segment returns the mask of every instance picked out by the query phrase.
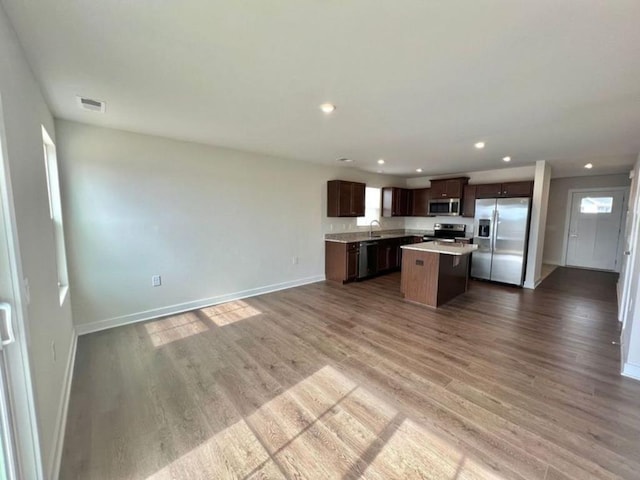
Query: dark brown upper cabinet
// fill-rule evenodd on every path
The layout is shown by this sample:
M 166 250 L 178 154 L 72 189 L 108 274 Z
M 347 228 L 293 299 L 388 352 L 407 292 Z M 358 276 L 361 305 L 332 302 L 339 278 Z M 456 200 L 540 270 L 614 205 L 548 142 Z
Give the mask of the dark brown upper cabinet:
M 462 213 L 462 217 L 475 217 L 475 207 L 476 193 L 477 185 L 468 185 L 468 184 L 464 186 Z
M 528 197 L 532 195 L 533 191 L 533 181 L 523 181 L 521 182 L 516 182 L 476 185 L 476 198 L 493 198 L 516 197 Z
M 411 189 L 412 194 L 412 198 L 411 213 L 412 216 L 422 216 L 424 217 L 429 216 L 428 209 L 428 204 L 430 197 L 430 188 Z
M 441 198 L 462 198 L 464 186 L 468 183 L 469 179 L 468 177 L 459 177 L 457 178 L 431 180 L 431 185 L 430 194 L 432 199 Z
M 382 217 L 403 216 L 407 216 L 411 215 L 411 205 L 412 191 L 404 188 L 392 187 L 384 187 L 382 190 Z
M 365 189 L 366 185 L 362 183 L 339 180 L 327 181 L 327 217 L 357 217 L 365 215 Z

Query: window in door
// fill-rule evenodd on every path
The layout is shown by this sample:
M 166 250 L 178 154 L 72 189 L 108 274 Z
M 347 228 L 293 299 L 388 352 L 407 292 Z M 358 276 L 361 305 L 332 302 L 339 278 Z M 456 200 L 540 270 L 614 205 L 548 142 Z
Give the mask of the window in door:
M 613 197 L 585 197 L 581 199 L 580 208 L 580 213 L 591 214 L 608 213 L 612 213 L 613 203 Z
M 56 252 L 56 260 L 60 305 L 62 305 L 66 296 L 68 289 L 68 277 L 64 235 L 58 169 L 56 151 L 56 147 L 46 129 L 42 126 L 43 147 L 45 168 L 48 191 L 49 211 L 52 222 L 55 248 Z

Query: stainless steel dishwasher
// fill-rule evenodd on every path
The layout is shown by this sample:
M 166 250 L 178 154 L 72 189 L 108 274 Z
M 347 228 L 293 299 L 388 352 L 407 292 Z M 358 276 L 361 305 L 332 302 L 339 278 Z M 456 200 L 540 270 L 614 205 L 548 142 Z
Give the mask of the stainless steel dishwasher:
M 378 249 L 378 241 L 365 242 L 359 242 L 359 256 L 358 273 L 357 278 L 360 279 L 372 276 L 377 273 Z

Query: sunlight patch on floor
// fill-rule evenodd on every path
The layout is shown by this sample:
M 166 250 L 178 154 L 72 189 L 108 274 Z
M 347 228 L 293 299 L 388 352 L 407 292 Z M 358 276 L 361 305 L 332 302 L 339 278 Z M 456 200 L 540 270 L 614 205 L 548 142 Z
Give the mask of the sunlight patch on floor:
M 503 477 L 467 457 L 455 446 L 408 418 L 403 420 L 394 433 L 386 442 L 375 458 L 369 465 L 365 474 L 370 471 L 386 472 L 390 465 L 394 465 L 394 474 L 399 478 L 424 478 L 425 472 L 431 472 L 434 478 L 458 479 L 467 478 L 477 478 L 501 480 Z
M 248 416 L 216 434 L 207 441 L 154 474 L 146 480 L 230 478 L 319 478 L 326 479 L 365 478 L 373 480 L 441 478 L 446 479 L 478 478 L 499 479 L 496 473 L 465 456 L 458 447 L 410 419 L 333 367 L 327 365 L 263 404 Z
M 262 313 L 242 300 L 238 300 L 210 307 L 204 308 L 200 310 L 203 313 L 218 326 L 224 326 L 249 318 L 253 317 Z
M 190 312 L 184 314 L 176 315 L 151 322 L 144 323 L 144 326 L 154 346 L 158 347 L 207 331 L 208 329 L 207 325 L 200 320 L 194 313 Z
M 161 480 L 186 479 L 209 480 L 213 478 L 243 478 L 254 472 L 259 471 L 271 478 L 279 473 L 277 468 L 267 453 L 244 420 L 240 420 L 224 430 L 154 474 L 147 478 L 147 480 Z

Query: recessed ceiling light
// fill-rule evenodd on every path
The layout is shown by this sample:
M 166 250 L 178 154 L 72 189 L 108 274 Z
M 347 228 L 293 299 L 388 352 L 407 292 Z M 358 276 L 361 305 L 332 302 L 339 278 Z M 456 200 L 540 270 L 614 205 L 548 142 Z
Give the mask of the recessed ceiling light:
M 478 142 L 474 144 L 474 145 L 476 149 L 483 149 L 485 147 L 485 143 L 483 142 Z
M 347 158 L 340 158 L 336 161 L 344 163 L 349 163 L 353 162 L 353 159 Z
M 503 156 L 503 161 L 505 162 L 509 162 L 511 161 L 511 157 L 509 156 L 505 156 L 504 158 Z
M 591 163 L 586 163 L 588 164 L 584 165 L 584 168 L 587 169 L 591 169 L 593 168 L 593 164 Z
M 385 163 L 385 160 L 383 159 L 379 159 L 378 158 L 377 163 L 381 165 Z
M 329 114 L 335 111 L 336 110 L 336 106 L 330 103 L 324 103 L 319 106 L 320 110 L 326 114 Z
M 417 167 L 416 172 L 419 173 L 423 172 L 423 169 L 422 168 L 418 168 Z

